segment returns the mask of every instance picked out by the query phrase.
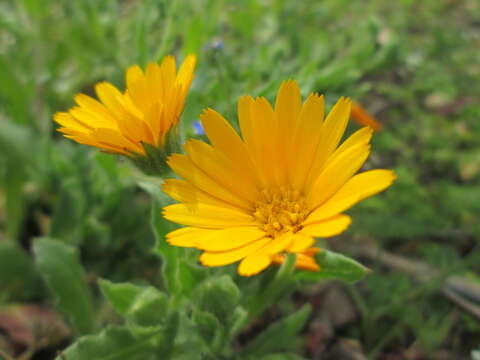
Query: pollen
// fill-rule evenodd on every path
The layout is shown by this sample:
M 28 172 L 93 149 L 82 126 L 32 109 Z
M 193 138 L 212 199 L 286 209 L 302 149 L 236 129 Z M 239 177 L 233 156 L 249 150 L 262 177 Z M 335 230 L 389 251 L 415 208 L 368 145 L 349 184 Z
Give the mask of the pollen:
M 259 228 L 265 232 L 267 236 L 274 238 L 288 231 L 296 232 L 302 229 L 302 223 L 308 215 L 308 207 L 305 198 L 299 191 L 291 189 L 287 187 L 264 189 L 261 193 L 259 200 L 255 204 L 253 215 L 258 224 Z

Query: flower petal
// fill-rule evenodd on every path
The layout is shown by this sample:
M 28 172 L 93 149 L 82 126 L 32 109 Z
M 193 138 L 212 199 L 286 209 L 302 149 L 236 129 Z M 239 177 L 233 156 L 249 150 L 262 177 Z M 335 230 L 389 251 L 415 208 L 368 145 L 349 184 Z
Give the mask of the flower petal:
M 384 190 L 392 184 L 396 177 L 394 172 L 390 170 L 379 169 L 364 172 L 353 177 L 343 185 L 339 191 L 332 197 L 309 215 L 305 222 L 308 223 L 321 221 L 338 214 L 348 209 L 360 201 L 366 198 L 374 195 Z
M 194 227 L 184 227 L 171 232 L 166 235 L 167 242 L 172 245 L 184 247 L 196 247 L 196 240 L 200 237 L 206 234 L 215 230 L 206 229 Z
M 242 260 L 238 268 L 238 273 L 243 276 L 249 276 L 254 275 L 258 273 L 263 270 L 271 264 L 275 255 L 285 250 L 291 243 L 294 235 L 290 232 L 288 232 L 283 234 L 279 237 L 274 239 L 259 250 L 250 254 Z
M 315 209 L 331 197 L 357 172 L 367 159 L 370 153 L 370 146 L 365 144 L 360 144 L 351 147 L 343 152 L 332 162 L 324 169 L 314 183 L 309 193 L 310 202 Z
M 211 109 L 207 109 L 200 117 L 206 134 L 215 149 L 222 153 L 234 164 L 238 167 L 240 171 L 250 176 L 254 183 L 258 182 L 252 161 L 245 145 L 241 139 L 229 123 L 217 112 Z
M 295 233 L 293 237 L 292 243 L 290 245 L 287 250 L 289 252 L 293 253 L 297 253 L 305 251 L 307 249 L 312 246 L 315 241 L 315 239 L 310 236 L 302 234 L 303 233 Z
M 238 207 L 214 197 L 195 187 L 191 184 L 184 180 L 176 179 L 167 179 L 162 186 L 162 190 L 174 199 L 187 205 L 188 206 L 195 206 L 198 202 L 203 203 L 209 205 L 213 205 L 223 207 L 232 208 L 238 211 Z
M 221 266 L 233 263 L 257 251 L 262 248 L 267 244 L 273 240 L 270 238 L 263 238 L 249 244 L 245 246 L 231 251 L 223 252 L 205 252 L 201 255 L 200 260 L 201 263 L 206 266 Z
M 295 156 L 296 158 L 292 165 L 291 177 L 292 179 L 292 186 L 295 188 L 302 188 L 313 165 L 314 156 L 320 140 L 323 129 L 324 105 L 324 98 L 315 94 L 311 94 L 304 103 L 300 115 L 300 124 L 295 133 L 293 142 L 296 146 Z
M 230 161 L 221 153 L 217 151 L 211 146 L 199 140 L 189 140 L 184 146 L 190 160 L 200 169 L 216 182 L 224 187 L 229 191 L 253 203 L 257 199 L 258 191 L 248 176 L 244 176 L 244 173 L 238 171 Z
M 351 218 L 346 215 L 338 215 L 334 217 L 321 222 L 305 224 L 303 228 L 300 232 L 302 234 L 315 237 L 323 237 L 321 238 L 331 237 L 339 234 L 346 230 L 346 229 L 351 223 Z
M 265 233 L 255 226 L 256 227 L 238 227 L 219 230 L 211 230 L 206 234 L 196 239 L 195 243 L 197 248 L 211 252 L 222 252 L 234 250 L 234 249 L 245 246 L 252 242 L 265 237 Z
M 186 155 L 174 154 L 168 160 L 168 164 L 173 171 L 185 179 L 197 188 L 216 198 L 220 199 L 233 205 L 246 210 L 250 208 L 250 204 L 247 200 L 240 197 L 216 182 L 200 169 L 194 165 Z
M 275 133 L 270 135 L 276 143 L 274 143 L 275 148 L 273 151 L 277 158 L 275 159 L 276 171 L 279 177 L 278 182 L 280 185 L 287 184 L 289 175 L 292 173 L 291 169 L 295 154 L 293 150 L 293 146 L 299 146 L 293 141 L 293 137 L 299 125 L 301 108 L 302 108 L 300 89 L 296 81 L 289 80 L 282 83 L 278 92 L 275 105 L 275 122 L 274 127 L 269 128 L 270 134 L 273 130 Z
M 213 229 L 244 226 L 252 226 L 256 225 L 252 217 L 241 211 L 199 203 L 194 208 L 181 204 L 175 204 L 167 206 L 163 210 L 163 214 L 165 218 L 171 221 L 190 226 L 195 226 Z
M 176 81 L 182 86 L 183 96 L 185 96 L 186 90 L 187 92 L 192 82 L 194 70 L 196 65 L 196 57 L 193 55 L 188 55 L 180 67 L 178 73 Z
M 96 118 L 95 124 L 91 123 L 97 127 L 117 128 L 116 121 L 109 110 L 102 104 L 96 100 L 91 97 L 84 94 L 77 94 L 74 99 L 77 104 L 92 117 Z
M 92 132 L 93 128 L 90 124 L 86 123 L 84 123 L 74 117 L 69 113 L 65 112 L 59 112 L 54 114 L 54 120 L 62 126 L 68 129 L 71 129 L 77 132 L 82 133 L 87 133 Z
M 313 166 L 310 172 L 308 184 L 312 184 L 319 175 L 323 168 L 325 163 L 330 157 L 338 145 L 345 131 L 350 116 L 351 104 L 350 100 L 342 97 L 338 101 L 328 115 L 324 123 L 321 138 L 315 154 Z

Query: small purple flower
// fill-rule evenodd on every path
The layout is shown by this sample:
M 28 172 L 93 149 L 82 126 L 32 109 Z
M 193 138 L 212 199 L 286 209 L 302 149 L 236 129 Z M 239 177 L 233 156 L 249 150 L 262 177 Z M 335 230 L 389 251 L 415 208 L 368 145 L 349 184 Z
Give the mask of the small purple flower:
M 204 135 L 205 133 L 204 129 L 200 121 L 198 120 L 193 123 L 194 132 L 198 135 Z

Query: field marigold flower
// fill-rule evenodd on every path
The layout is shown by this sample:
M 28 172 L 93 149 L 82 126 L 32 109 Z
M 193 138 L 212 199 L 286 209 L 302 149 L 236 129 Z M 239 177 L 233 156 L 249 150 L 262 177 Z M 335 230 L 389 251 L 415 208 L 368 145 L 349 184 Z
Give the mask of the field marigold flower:
M 177 74 L 175 59 L 171 56 L 166 56 L 160 64 L 152 63 L 148 64 L 145 71 L 136 65 L 129 68 L 126 73 L 126 90 L 122 93 L 114 86 L 107 82 L 100 82 L 95 87 L 99 101 L 81 93 L 75 96 L 76 105 L 67 112 L 55 113 L 54 120 L 62 126 L 58 129 L 64 136 L 80 143 L 100 148 L 105 151 L 125 155 L 137 160 L 149 162 L 160 161 L 164 151 L 164 147 L 168 144 L 168 136 L 177 123 L 184 106 L 184 102 L 192 80 L 196 59 L 191 55 L 185 59 Z M 155 154 L 155 149 L 161 150 L 161 154 Z M 157 155 L 160 159 L 151 159 Z
M 164 218 L 188 226 L 169 233 L 166 240 L 172 245 L 197 248 L 204 251 L 200 258 L 201 263 L 207 266 L 221 266 L 239 261 L 238 274 L 249 276 L 260 272 L 272 263 L 282 261 L 281 254 L 298 253 L 298 264 L 303 262 L 313 271 L 315 267 L 311 249 L 316 237 L 327 238 L 343 232 L 351 222 L 350 217 L 341 213 L 363 199 L 384 190 L 393 182 L 395 175 L 391 170 L 372 170 L 355 175 L 369 156 L 372 130 L 367 127 L 360 129 L 339 145 L 350 117 L 351 101 L 342 97 L 324 120 L 324 97 L 312 93 L 303 104 L 297 83 L 292 80 L 282 83 L 273 108 L 265 98 L 241 97 L 238 104 L 238 115 L 242 138 L 218 112 L 208 109 L 201 115 L 202 123 L 211 145 L 197 140 L 190 140 L 185 144 L 186 155 L 174 154 L 169 159 L 169 166 L 185 180 L 170 179 L 165 182 L 164 191 L 181 203 L 164 207 Z

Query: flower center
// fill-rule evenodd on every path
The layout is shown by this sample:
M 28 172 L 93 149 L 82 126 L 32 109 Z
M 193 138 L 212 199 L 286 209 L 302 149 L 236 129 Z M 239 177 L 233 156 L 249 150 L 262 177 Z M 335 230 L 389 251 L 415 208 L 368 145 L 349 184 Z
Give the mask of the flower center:
M 306 200 L 297 190 L 292 190 L 286 187 L 265 189 L 261 193 L 261 197 L 255 204 L 255 208 L 253 215 L 262 230 L 266 232 L 267 236 L 274 238 L 288 231 L 297 232 L 302 228 L 302 224 L 308 214 Z

